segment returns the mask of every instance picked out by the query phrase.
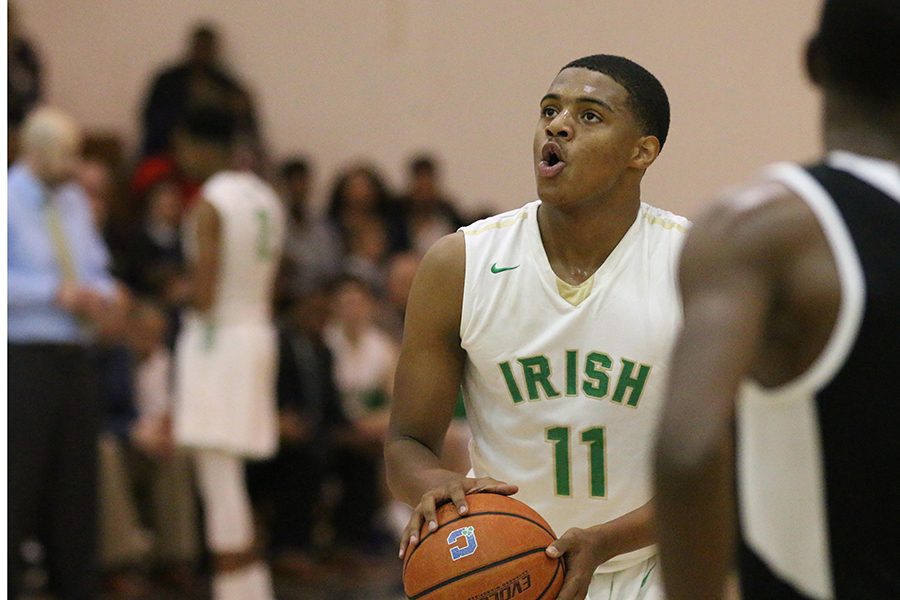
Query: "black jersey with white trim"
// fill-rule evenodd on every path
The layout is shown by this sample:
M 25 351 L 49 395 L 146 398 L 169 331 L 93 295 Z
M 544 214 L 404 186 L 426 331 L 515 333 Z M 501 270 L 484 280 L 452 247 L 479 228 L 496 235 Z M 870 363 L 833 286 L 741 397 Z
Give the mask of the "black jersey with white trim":
M 900 171 L 890 171 L 887 183 L 866 176 L 865 169 L 848 169 L 856 159 L 861 167 L 872 168 L 872 160 L 845 154 L 844 158 L 808 167 L 806 171 L 829 197 L 844 224 L 862 271 L 864 290 L 861 320 L 845 358 L 830 379 L 812 393 L 812 409 L 821 457 L 827 549 L 818 568 L 830 578 L 830 593 L 802 589 L 803 576 L 778 553 L 765 550 L 766 542 L 743 535 L 740 562 L 744 598 L 765 600 L 827 598 L 900 599 L 900 404 L 897 380 L 900 373 L 900 185 Z M 812 501 L 799 496 L 793 500 L 801 506 Z M 741 490 L 742 501 L 753 492 Z M 780 510 L 774 504 L 764 510 Z M 789 186 L 803 197 L 802 190 Z M 792 461 L 791 455 L 778 460 Z M 779 448 L 768 448 L 775 455 Z

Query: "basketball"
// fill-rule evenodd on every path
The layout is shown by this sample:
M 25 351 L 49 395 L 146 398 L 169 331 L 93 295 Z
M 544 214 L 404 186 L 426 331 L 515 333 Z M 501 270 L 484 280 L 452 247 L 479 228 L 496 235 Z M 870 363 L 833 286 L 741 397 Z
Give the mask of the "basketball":
M 518 500 L 498 494 L 483 493 L 466 496 L 469 512 L 461 517 L 452 502 L 441 506 L 437 512 L 437 529 L 431 533 L 425 523 L 420 533 L 420 542 L 407 554 L 403 567 L 404 590 L 407 598 L 414 600 L 490 600 L 507 599 L 526 600 L 555 598 L 563 583 L 565 570 L 563 560 L 548 558 L 544 549 L 557 538 L 549 525 L 537 512 Z

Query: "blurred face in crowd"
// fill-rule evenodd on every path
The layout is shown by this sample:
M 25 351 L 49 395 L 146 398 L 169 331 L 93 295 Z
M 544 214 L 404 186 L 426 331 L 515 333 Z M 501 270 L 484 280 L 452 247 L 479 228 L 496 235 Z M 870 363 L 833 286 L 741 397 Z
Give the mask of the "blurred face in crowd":
M 393 257 L 389 267 L 387 283 L 387 300 L 401 312 L 405 312 L 408 298 L 416 271 L 420 262 L 419 257 L 412 253 L 402 253 Z
M 436 172 L 431 169 L 426 169 L 422 168 L 414 172 L 411 180 L 410 195 L 412 198 L 420 203 L 430 203 L 437 199 L 438 195 L 438 180 Z
M 78 181 L 88 197 L 96 226 L 102 229 L 107 221 L 109 212 L 109 206 L 112 199 L 113 189 L 113 183 L 112 172 L 106 163 L 98 160 L 88 160 L 81 163 L 77 175 Z
M 180 130 L 174 137 L 175 155 L 179 168 L 191 178 L 197 181 L 202 181 L 214 174 L 222 168 L 223 162 L 227 162 L 227 153 L 217 144 L 195 138 Z
M 296 173 L 287 179 L 287 186 L 289 194 L 294 203 L 300 204 L 304 204 L 309 192 L 309 175 L 306 173 Z
M 343 192 L 346 207 L 358 210 L 371 210 L 375 208 L 378 200 L 378 193 L 376 185 L 365 171 L 357 171 L 350 175 L 345 183 Z
M 23 155 L 35 176 L 49 186 L 54 187 L 66 182 L 76 175 L 79 166 L 82 140 L 80 131 L 74 121 L 66 115 L 54 109 L 42 108 L 33 112 L 24 123 L 22 137 Z
M 353 224 L 349 238 L 350 254 L 364 258 L 373 263 L 380 263 L 388 251 L 388 237 L 382 220 L 366 219 Z
M 332 317 L 332 299 L 330 294 L 324 290 L 314 290 L 297 302 L 294 310 L 295 320 L 300 329 L 311 335 L 319 337 Z
M 374 308 L 371 295 L 364 285 L 355 281 L 348 281 L 343 283 L 338 287 L 335 299 L 335 316 L 346 328 L 355 329 L 370 322 Z
M 182 213 L 182 195 L 180 187 L 173 180 L 164 180 L 153 186 L 148 195 L 148 218 L 152 223 L 163 224 L 172 227 L 176 227 L 180 224 Z

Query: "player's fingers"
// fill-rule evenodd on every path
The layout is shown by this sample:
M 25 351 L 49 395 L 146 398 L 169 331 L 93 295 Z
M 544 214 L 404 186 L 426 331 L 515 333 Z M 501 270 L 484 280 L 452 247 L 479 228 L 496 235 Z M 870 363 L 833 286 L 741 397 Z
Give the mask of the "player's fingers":
M 449 488 L 450 498 L 460 515 L 465 515 L 468 511 L 468 507 L 465 500 L 465 491 L 461 485 L 455 484 Z
M 422 516 L 418 507 L 411 516 L 409 521 L 402 534 L 399 552 L 399 558 L 403 558 L 407 551 L 411 550 L 418 542 L 418 538 L 422 522 Z
M 546 550 L 546 554 L 552 558 L 558 558 L 568 552 L 573 546 L 574 536 L 571 529 L 565 532 L 561 537 L 550 544 Z
M 422 516 L 428 527 L 429 532 L 437 529 L 436 508 L 435 496 L 429 493 L 424 495 L 421 501 Z
M 559 593 L 557 596 L 556 600 L 575 600 L 579 598 L 585 597 L 577 595 L 581 587 L 580 583 L 574 573 L 569 572 Z
M 514 494 L 518 492 L 518 487 L 513 485 L 490 478 L 485 477 L 472 480 L 468 480 L 467 493 L 476 493 L 483 492 L 496 493 L 506 495 Z

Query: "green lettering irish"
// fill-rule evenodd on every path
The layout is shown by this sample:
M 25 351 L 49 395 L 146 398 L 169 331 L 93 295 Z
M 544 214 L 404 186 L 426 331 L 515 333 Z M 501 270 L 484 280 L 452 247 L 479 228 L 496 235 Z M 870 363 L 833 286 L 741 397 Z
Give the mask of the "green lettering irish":
M 621 404 L 628 394 L 627 406 L 636 407 L 639 401 L 643 388 L 651 369 L 650 366 L 642 364 L 638 365 L 630 360 L 622 359 L 623 366 L 612 400 Z M 637 375 L 633 374 L 636 366 L 639 366 Z
M 509 362 L 508 361 L 498 364 L 503 375 L 505 381 L 514 403 L 519 403 L 523 401 L 523 398 L 514 378 Z
M 518 359 L 523 368 L 527 392 L 530 400 L 540 400 L 538 385 L 542 388 L 544 393 L 547 398 L 558 397 L 560 394 L 553 386 L 549 379 L 551 372 L 549 361 L 546 356 L 538 356 Z
M 569 396 L 575 396 L 577 393 L 577 351 L 573 350 L 566 350 L 566 394 Z
M 597 352 L 592 352 L 587 355 L 585 367 L 585 380 L 582 384 L 583 392 L 589 397 L 597 399 L 602 399 L 608 394 L 609 382 L 609 377 L 606 371 L 612 367 L 612 360 L 608 355 Z

